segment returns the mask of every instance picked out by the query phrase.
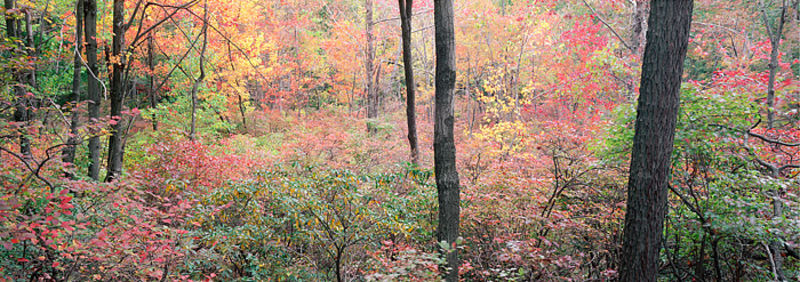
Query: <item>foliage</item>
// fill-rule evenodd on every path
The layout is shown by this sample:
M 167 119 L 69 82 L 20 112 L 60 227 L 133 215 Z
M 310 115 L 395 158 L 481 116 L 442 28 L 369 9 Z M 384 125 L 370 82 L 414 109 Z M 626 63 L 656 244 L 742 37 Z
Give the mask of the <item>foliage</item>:
M 751 100 L 745 91 L 732 91 L 722 87 L 707 88 L 700 85 L 685 84 L 681 96 L 682 102 L 674 148 L 671 181 L 670 212 L 665 233 L 667 241 L 662 259 L 672 266 L 664 271 L 666 276 L 681 280 L 687 277 L 715 277 L 722 280 L 734 279 L 767 280 L 772 277 L 765 246 L 777 236 L 788 242 L 794 242 L 799 233 L 796 210 L 791 208 L 781 217 L 774 217 L 771 192 L 778 187 L 788 188 L 788 192 L 782 200 L 787 207 L 797 206 L 798 198 L 791 188 L 797 185 L 794 179 L 775 179 L 769 176 L 747 151 L 748 137 L 746 132 L 756 121 L 759 106 Z M 620 120 L 620 126 L 615 126 L 609 148 L 611 155 L 627 150 L 619 147 L 626 146 L 632 137 L 632 112 L 628 111 Z M 798 271 L 797 264 L 785 265 L 789 273 Z
M 14 0 L 14 8 L 0 9 L 20 30 L 11 38 L 4 20 L 0 40 L 0 280 L 151 280 L 428 281 L 437 280 L 443 260 L 436 250 L 437 203 L 432 164 L 435 58 L 433 0 L 414 0 L 412 34 L 420 157 L 420 166 L 408 164 L 403 71 L 396 1 L 374 0 L 375 72 L 366 74 L 364 1 L 177 1 L 124 1 L 127 27 L 123 57 L 110 56 L 112 1 L 98 2 L 98 73 L 79 68 L 76 93 L 72 89 L 75 54 L 83 64 L 87 58 L 85 44 L 75 44 L 75 0 Z M 514 1 L 472 0 L 454 2 L 457 57 L 455 116 L 457 164 L 462 185 L 461 277 L 467 281 L 614 280 L 618 263 L 641 54 L 636 45 L 636 11 L 644 1 Z M 798 173 L 800 154 L 798 62 L 796 7 L 787 7 L 787 22 L 775 69 L 775 105 L 766 107 L 772 49 L 760 7 L 749 2 L 696 0 L 670 181 L 671 187 L 661 274 L 662 280 L 774 280 L 773 260 L 783 258 L 782 268 L 789 279 L 800 280 L 800 211 Z M 101 137 L 101 151 L 107 150 L 105 138 L 116 123 L 122 123 L 125 150 L 123 177 L 112 183 L 98 183 L 87 178 L 89 137 Z M 124 116 L 108 117 L 111 62 L 126 62 Z M 92 76 L 101 80 L 100 118 L 88 119 L 87 82 Z M 196 139 L 189 140 L 192 111 L 191 90 L 199 77 L 202 39 L 208 39 L 203 59 L 206 78 L 197 85 Z M 365 119 L 366 84 L 371 79 L 381 97 L 378 118 Z M 765 1 L 766 21 L 776 23 L 781 3 Z M 73 139 L 76 157 L 68 164 L 60 160 Z M 768 111 L 776 116 L 773 128 L 765 126 Z M 782 252 L 770 255 L 769 245 L 785 245 Z M 364 131 L 365 123 L 378 130 L 372 134 Z
M 429 241 L 432 224 L 423 207 L 429 206 L 432 200 L 430 193 L 421 191 L 431 185 L 423 185 L 429 176 L 422 176 L 418 170 L 371 177 L 356 175 L 348 171 L 324 170 L 294 165 L 257 173 L 255 179 L 216 189 L 201 198 L 190 223 L 199 227 L 193 232 L 200 259 L 190 262 L 184 267 L 196 273 L 218 273 L 221 279 L 263 280 L 268 278 L 291 280 L 332 280 L 338 277 L 350 279 L 376 271 L 387 273 L 385 269 L 373 269 L 360 263 L 370 259 L 367 254 L 381 250 L 383 244 Z M 418 262 L 416 255 L 408 254 L 406 263 L 436 265 L 432 257 L 421 256 L 422 262 Z M 400 268 L 395 271 L 407 271 Z

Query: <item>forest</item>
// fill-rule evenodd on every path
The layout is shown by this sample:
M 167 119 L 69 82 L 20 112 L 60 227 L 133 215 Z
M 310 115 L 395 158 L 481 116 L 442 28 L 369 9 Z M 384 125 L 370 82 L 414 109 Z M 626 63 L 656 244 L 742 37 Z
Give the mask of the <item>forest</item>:
M 0 281 L 784 281 L 800 280 L 800 0 L 82 0 L 4 0 L 0 25 L 0 259 Z

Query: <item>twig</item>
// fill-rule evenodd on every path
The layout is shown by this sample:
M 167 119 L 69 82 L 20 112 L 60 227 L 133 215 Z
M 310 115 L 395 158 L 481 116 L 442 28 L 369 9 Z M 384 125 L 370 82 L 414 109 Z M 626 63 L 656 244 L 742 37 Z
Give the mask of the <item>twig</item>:
M 595 16 L 596 14 L 596 18 L 604 24 L 618 39 L 626 48 L 632 52 L 636 53 L 636 50 L 629 45 L 616 31 L 612 26 L 603 19 L 602 15 L 595 10 L 586 0 L 582 0 L 582 1 L 591 11 Z

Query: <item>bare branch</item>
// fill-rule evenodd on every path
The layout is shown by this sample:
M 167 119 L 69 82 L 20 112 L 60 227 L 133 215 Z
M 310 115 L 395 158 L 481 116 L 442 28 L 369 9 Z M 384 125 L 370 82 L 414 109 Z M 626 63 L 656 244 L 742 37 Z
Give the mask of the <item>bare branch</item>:
M 602 15 L 595 10 L 586 0 L 581 0 L 591 11 L 601 23 L 603 23 L 613 34 L 626 48 L 632 52 L 636 53 L 636 50 L 629 45 L 616 31 L 611 25 L 604 20 Z

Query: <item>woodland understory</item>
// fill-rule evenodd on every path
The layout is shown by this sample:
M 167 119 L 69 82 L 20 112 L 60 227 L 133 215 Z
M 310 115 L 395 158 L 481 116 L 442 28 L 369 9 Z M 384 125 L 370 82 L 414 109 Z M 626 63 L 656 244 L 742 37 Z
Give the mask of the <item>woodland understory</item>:
M 239 0 L 4 0 L 0 49 L 0 281 L 712 281 L 800 281 L 800 0 Z M 649 242 L 652 279 L 635 279 L 638 240 Z M 639 211 L 658 220 L 643 222 L 631 211 Z M 665 175 L 641 170 L 660 167 Z M 647 159 L 661 153 L 661 163 Z

